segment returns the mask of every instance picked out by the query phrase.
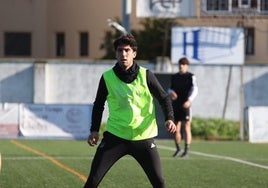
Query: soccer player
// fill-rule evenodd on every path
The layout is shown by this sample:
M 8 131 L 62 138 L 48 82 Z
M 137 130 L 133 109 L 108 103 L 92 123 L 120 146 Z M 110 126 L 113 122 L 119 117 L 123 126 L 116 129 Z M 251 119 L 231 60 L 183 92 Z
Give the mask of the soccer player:
M 102 115 L 104 108 L 105 101 L 107 101 L 109 110 L 109 116 L 107 122 L 106 132 L 104 132 L 102 141 L 98 146 L 97 150 L 91 165 L 89 176 L 84 188 L 96 188 L 99 184 L 104 176 L 116 161 L 126 155 L 131 155 L 141 165 L 153 187 L 161 188 L 165 187 L 161 166 L 160 159 L 154 139 L 157 135 L 157 127 L 155 113 L 155 108 L 153 100 L 153 95 L 157 99 L 162 107 L 165 117 L 165 125 L 168 132 L 175 133 L 177 127 L 173 122 L 174 118 L 171 101 L 167 92 L 163 89 L 153 73 L 137 64 L 134 60 L 137 54 L 137 44 L 135 39 L 132 35 L 128 34 L 115 40 L 114 47 L 116 54 L 117 62 L 113 68 L 103 73 L 100 80 L 92 112 L 92 124 L 90 130 L 91 132 L 88 138 L 88 144 L 91 146 L 97 145 L 99 137 L 99 131 Z
M 176 132 L 174 135 L 174 139 L 176 147 L 176 151 L 173 156 L 174 157 L 179 156 L 181 151 L 180 144 L 182 137 L 181 132 L 185 133 L 184 137 L 185 143 L 184 151 L 181 155 L 181 157 L 187 157 L 192 138 L 191 129 L 191 105 L 198 93 L 198 89 L 195 74 L 188 72 L 189 62 L 187 58 L 184 57 L 179 60 L 179 72 L 171 76 L 171 85 L 168 91 L 170 95 L 173 102 L 172 103 L 173 107 L 176 126 L 177 127 Z

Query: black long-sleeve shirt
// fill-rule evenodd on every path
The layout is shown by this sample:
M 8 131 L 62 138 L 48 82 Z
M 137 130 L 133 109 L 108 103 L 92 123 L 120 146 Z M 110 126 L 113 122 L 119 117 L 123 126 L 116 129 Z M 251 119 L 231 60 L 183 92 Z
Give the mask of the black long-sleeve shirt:
M 198 88 L 195 75 L 193 73 L 187 72 L 182 74 L 182 73 L 179 72 L 171 76 L 171 84 L 170 89 L 174 91 L 175 91 L 178 96 L 178 98 L 177 99 L 173 101 L 173 104 L 174 108 L 178 108 L 182 107 L 184 103 L 188 100 L 189 100 L 192 102 L 194 100 L 198 93 Z
M 174 114 L 173 112 L 171 100 L 168 94 L 162 87 L 155 76 L 151 71 L 147 70 L 146 75 L 146 76 L 148 87 L 153 96 L 157 99 L 163 110 L 165 118 L 165 120 L 174 120 Z M 93 107 L 92 116 L 92 121 L 90 131 L 99 131 L 100 126 L 104 109 L 105 102 L 107 98 L 108 92 L 103 76 L 102 74 L 99 84 L 96 96 Z M 121 80 L 127 83 L 131 83 L 136 77 L 138 73 L 139 69 L 139 67 L 135 62 L 133 65 L 129 70 L 125 71 L 120 67 L 118 63 L 113 67 L 113 69 L 115 73 L 119 78 Z

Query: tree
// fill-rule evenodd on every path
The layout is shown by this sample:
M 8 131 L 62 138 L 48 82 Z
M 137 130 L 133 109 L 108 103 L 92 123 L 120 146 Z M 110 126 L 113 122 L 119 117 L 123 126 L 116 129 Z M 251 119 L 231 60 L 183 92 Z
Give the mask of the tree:
M 174 20 L 170 19 L 151 19 L 147 18 L 141 20 L 140 23 L 143 27 L 143 30 L 132 30 L 131 32 L 135 37 L 138 43 L 138 54 L 136 59 L 141 60 L 147 60 L 155 63 L 156 57 L 161 56 L 170 56 L 171 44 L 171 27 L 175 24 Z M 113 50 L 112 41 L 121 35 L 120 32 L 116 31 L 110 32 L 112 31 L 106 31 L 105 35 L 104 42 L 101 46 L 101 49 L 105 49 L 106 53 L 103 57 L 103 59 L 109 59 L 114 58 L 114 54 Z
M 156 57 L 161 56 L 170 56 L 171 42 L 171 28 L 174 23 L 173 22 L 175 21 L 168 19 L 150 19 L 146 18 L 148 19 L 141 20 L 140 24 L 143 26 L 143 30 L 137 31 L 133 31 L 133 36 L 134 34 L 138 43 L 138 50 L 142 53 L 138 53 L 137 59 L 150 60 L 148 61 L 156 62 Z

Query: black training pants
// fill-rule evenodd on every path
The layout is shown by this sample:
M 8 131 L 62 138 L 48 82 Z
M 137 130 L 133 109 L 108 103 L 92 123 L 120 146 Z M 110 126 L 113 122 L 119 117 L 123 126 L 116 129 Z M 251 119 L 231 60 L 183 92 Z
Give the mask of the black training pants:
M 104 137 L 97 149 L 96 153 L 92 162 L 91 169 L 90 173 L 84 188 L 97 188 L 104 176 L 114 163 L 122 157 L 128 154 L 134 157 L 142 167 L 154 188 L 165 188 L 162 172 L 160 158 L 153 138 L 148 139 L 139 141 L 130 141 L 119 138 L 105 131 Z

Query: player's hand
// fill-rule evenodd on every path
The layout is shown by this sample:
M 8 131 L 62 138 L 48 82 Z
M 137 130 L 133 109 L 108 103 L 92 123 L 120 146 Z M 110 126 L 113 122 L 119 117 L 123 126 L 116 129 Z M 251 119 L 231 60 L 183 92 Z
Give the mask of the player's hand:
M 99 136 L 98 132 L 94 131 L 92 132 L 91 133 L 88 138 L 88 143 L 90 146 L 94 146 L 97 145 L 98 139 L 99 141 Z
M 187 100 L 183 105 L 184 108 L 186 109 L 190 108 L 191 104 L 191 101 L 189 100 Z
M 175 133 L 176 131 L 176 126 L 172 120 L 167 120 L 165 123 L 166 128 L 169 133 Z
M 178 97 L 175 91 L 170 91 L 170 93 L 169 94 L 172 100 L 176 100 Z

